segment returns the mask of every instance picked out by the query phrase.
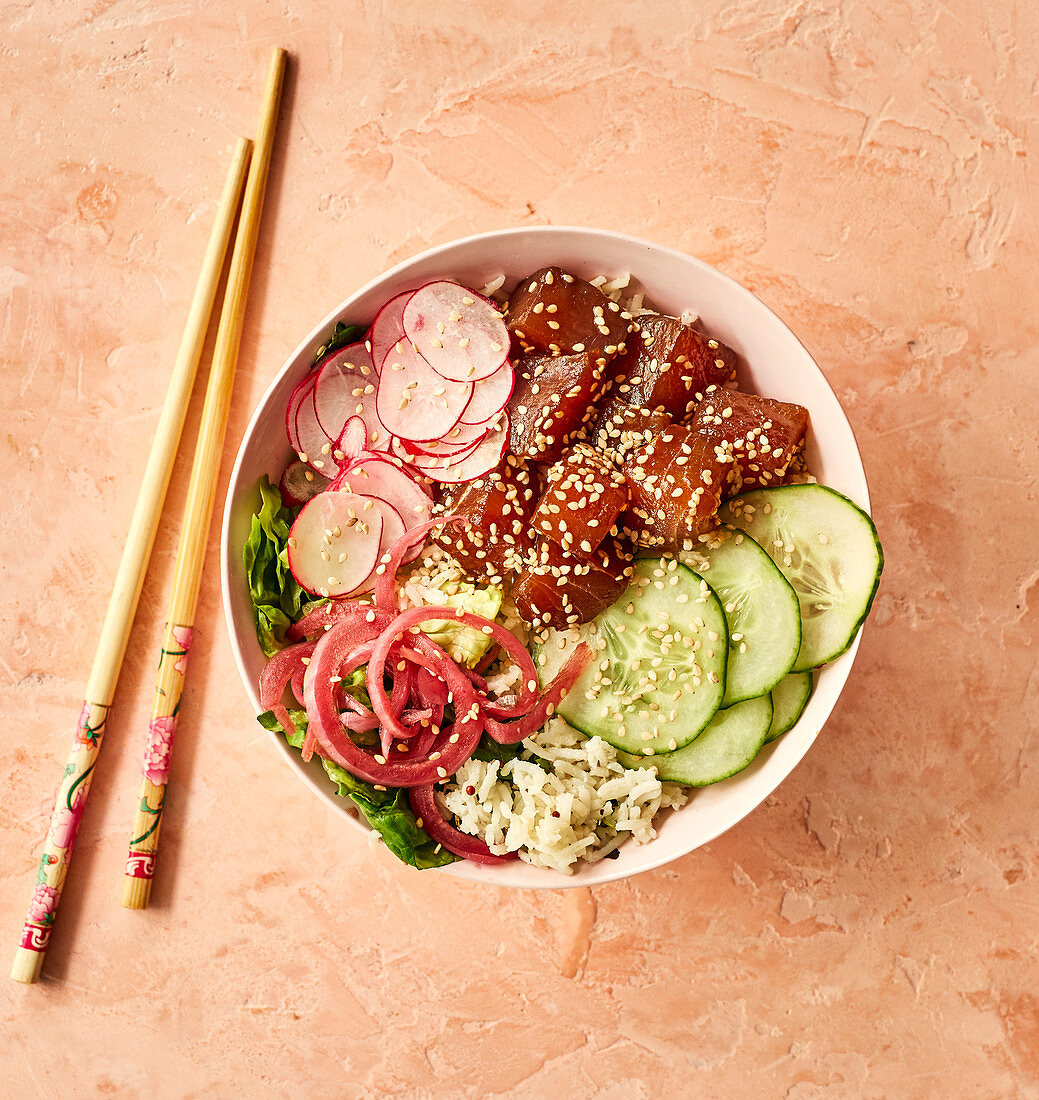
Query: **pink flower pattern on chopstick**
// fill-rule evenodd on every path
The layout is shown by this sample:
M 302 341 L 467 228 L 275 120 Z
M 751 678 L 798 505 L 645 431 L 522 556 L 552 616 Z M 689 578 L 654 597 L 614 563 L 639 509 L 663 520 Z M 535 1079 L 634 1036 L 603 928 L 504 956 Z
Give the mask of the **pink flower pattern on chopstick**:
M 152 718 L 149 728 L 150 736 L 143 763 L 143 775 L 156 786 L 165 786 L 168 781 L 173 741 L 177 719 L 173 715 Z

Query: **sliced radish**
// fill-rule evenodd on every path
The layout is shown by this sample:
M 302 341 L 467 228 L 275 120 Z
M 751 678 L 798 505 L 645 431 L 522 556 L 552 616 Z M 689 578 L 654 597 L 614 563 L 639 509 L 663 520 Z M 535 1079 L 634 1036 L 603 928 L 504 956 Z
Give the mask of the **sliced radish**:
M 450 381 L 437 374 L 408 341 L 400 341 L 392 347 L 385 360 L 378 384 L 376 409 L 380 420 L 395 436 L 416 441 L 441 439 L 458 423 L 473 393 L 473 384 Z
M 439 440 L 420 442 L 405 441 L 406 448 L 428 454 L 445 456 L 457 453 L 473 447 L 478 444 L 491 424 L 472 425 L 459 422 Z
M 326 434 L 333 438 L 337 437 L 347 417 L 356 413 L 356 405 L 366 396 L 374 396 L 377 379 L 368 349 L 364 343 L 356 343 L 334 352 L 325 358 L 319 366 L 316 386 L 315 403 L 318 420 Z
M 357 493 L 384 501 L 398 511 L 407 531 L 431 517 L 432 501 L 429 495 L 403 467 L 397 460 L 388 455 L 368 455 L 345 466 L 333 481 L 332 489 L 347 493 Z
M 380 557 L 401 538 L 405 535 L 407 529 L 404 520 L 396 508 L 384 500 L 375 499 L 375 507 L 381 512 L 383 519 L 383 526 L 380 549 Z
M 364 420 L 359 415 L 353 415 L 347 419 L 333 449 L 333 456 L 340 465 L 344 464 L 357 458 L 368 449 L 368 430 Z M 387 440 L 390 438 L 387 432 Z
M 317 473 L 326 474 L 335 473 L 336 463 L 331 456 L 333 442 L 322 429 L 317 417 L 314 399 L 315 388 L 313 385 L 300 402 L 296 415 L 296 432 L 299 458 L 304 461 Z
M 435 479 L 435 471 L 447 471 L 463 462 L 471 456 L 477 448 L 473 447 L 463 453 L 446 457 L 437 457 L 426 455 L 414 455 L 411 459 L 411 465 L 418 475 Z
M 367 348 L 361 343 L 342 350 L 351 353 L 347 359 L 339 351 L 326 361 L 318 376 L 315 392 L 315 409 L 322 428 L 334 439 L 340 435 L 346 419 L 352 416 L 360 417 L 366 426 L 367 438 L 365 449 L 385 450 L 389 447 L 390 433 L 381 422 L 376 411 L 376 387 L 379 379 L 371 364 Z M 348 369 L 352 364 L 357 370 Z
M 427 467 L 422 468 L 423 474 L 433 480 L 442 483 L 458 483 L 473 480 L 487 474 L 499 464 L 507 448 L 509 436 L 509 416 L 504 411 L 475 450 L 461 461 L 450 465 Z
M 417 476 L 428 477 L 431 470 L 446 470 L 463 462 L 471 456 L 483 440 L 460 453 L 447 456 L 434 456 L 426 454 L 414 454 L 410 457 L 409 464 L 411 469 Z
M 506 361 L 495 373 L 475 385 L 474 394 L 460 421 L 464 424 L 489 426 L 489 422 L 506 406 L 512 395 L 515 383 L 515 372 L 511 363 Z
M 290 445 L 294 453 L 298 453 L 300 449 L 296 427 L 296 418 L 300 403 L 312 388 L 316 381 L 317 371 L 312 369 L 295 387 L 286 406 L 286 431 Z
M 290 529 L 287 551 L 289 567 L 298 584 L 312 594 L 333 597 L 345 595 L 360 588 L 373 573 L 380 554 L 384 519 L 382 511 L 369 498 L 352 493 L 329 491 L 320 494 L 305 504 Z
M 396 509 L 384 500 L 369 497 L 358 516 L 365 522 L 370 523 L 371 517 L 377 513 L 381 515 L 383 524 L 378 557 L 374 566 L 366 578 L 354 589 L 345 595 L 351 598 L 359 596 L 374 590 L 379 574 L 379 565 L 388 549 L 406 533 L 405 523 Z
M 403 331 L 435 371 L 451 381 L 474 382 L 492 375 L 506 359 L 509 347 L 509 335 L 504 320 L 493 302 L 458 284 L 446 281 L 436 281 L 428 284 L 413 293 L 403 309 Z
M 283 473 L 278 486 L 284 503 L 291 507 L 302 505 L 327 488 L 331 483 L 329 479 L 313 471 L 302 461 L 297 460 L 290 463 Z
M 368 339 L 372 364 L 380 374 L 386 356 L 394 344 L 404 339 L 403 312 L 408 301 L 414 292 L 409 290 L 390 299 L 378 312 L 369 331 Z

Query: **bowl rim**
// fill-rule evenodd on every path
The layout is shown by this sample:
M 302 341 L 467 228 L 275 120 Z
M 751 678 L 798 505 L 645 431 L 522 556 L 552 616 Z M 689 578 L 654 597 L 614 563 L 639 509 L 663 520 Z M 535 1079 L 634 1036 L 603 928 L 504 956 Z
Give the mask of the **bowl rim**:
M 645 249 L 695 267 L 705 276 L 721 281 L 744 305 L 775 322 L 794 341 L 832 398 L 839 427 L 846 431 L 854 446 L 855 502 L 868 512 L 870 508 L 869 491 L 859 445 L 852 426 L 826 375 L 798 335 L 775 310 L 727 273 L 679 249 L 617 231 L 584 226 L 542 225 L 491 230 L 454 239 L 423 250 L 378 274 L 342 300 L 290 352 L 255 405 L 237 450 L 222 511 L 220 549 L 221 591 L 225 622 L 238 673 L 256 715 L 262 712 L 257 688 L 248 672 L 244 652 L 236 631 L 232 604 L 230 535 L 235 499 L 248 446 L 270 401 L 284 378 L 310 348 L 370 292 L 412 269 L 461 249 L 523 237 L 585 237 L 600 243 L 605 240 Z M 861 626 L 848 650 L 826 667 L 844 672 L 829 709 L 790 759 L 786 768 L 749 807 L 735 809 L 683 850 L 650 855 L 635 868 L 605 868 L 602 862 L 592 865 L 596 872 L 592 883 L 579 873 L 567 876 L 551 869 L 522 864 L 525 873 L 540 872 L 538 881 L 512 881 L 503 864 L 492 881 L 472 871 L 473 863 L 463 860 L 435 869 L 477 884 L 526 889 L 563 889 L 598 886 L 655 870 L 710 843 L 757 810 L 799 764 L 828 720 L 848 680 L 861 640 Z M 304 783 L 356 829 L 371 837 L 373 831 L 355 815 L 347 801 L 319 782 L 309 769 L 295 764 L 292 769 Z M 264 731 L 294 765 L 289 746 L 274 731 Z M 651 853 L 653 840 L 641 848 Z

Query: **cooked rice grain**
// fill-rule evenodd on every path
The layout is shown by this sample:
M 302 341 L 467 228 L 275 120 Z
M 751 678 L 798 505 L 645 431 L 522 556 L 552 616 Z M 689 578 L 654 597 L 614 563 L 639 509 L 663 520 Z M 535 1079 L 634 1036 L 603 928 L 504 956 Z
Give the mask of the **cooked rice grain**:
M 481 837 L 497 855 L 515 851 L 528 863 L 572 875 L 577 859 L 595 862 L 607 856 L 629 838 L 640 845 L 654 838 L 653 820 L 660 808 L 685 805 L 690 794 L 679 785 L 661 783 L 653 768 L 627 769 L 618 761 L 616 750 L 599 737 L 586 739 L 561 719 L 555 718 L 535 737 L 523 742 L 520 757 L 506 762 L 469 760 L 439 795 L 444 808 L 457 819 L 460 830 Z M 474 787 L 475 794 L 467 795 L 466 787 Z

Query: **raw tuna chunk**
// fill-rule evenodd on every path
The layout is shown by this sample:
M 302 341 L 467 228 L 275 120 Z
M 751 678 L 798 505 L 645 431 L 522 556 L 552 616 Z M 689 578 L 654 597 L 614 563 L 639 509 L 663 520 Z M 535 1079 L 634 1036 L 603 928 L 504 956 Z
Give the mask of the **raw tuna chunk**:
M 715 390 L 707 393 L 694 412 L 690 426 L 710 439 L 719 452 L 733 459 L 724 497 L 746 490 L 773 486 L 781 483 L 792 460 L 802 446 L 808 422 L 808 411 L 800 405 L 781 402 L 746 393 Z
M 634 570 L 633 562 L 635 550 L 631 542 L 618 536 L 616 525 L 600 545 L 586 558 L 618 580 L 628 581 Z
M 595 447 L 611 462 L 619 466 L 634 449 L 650 440 L 655 435 L 675 423 L 667 413 L 655 412 L 628 403 L 619 397 L 608 397 L 602 402 L 598 413 L 589 431 L 589 438 Z
M 524 357 L 515 362 L 516 380 L 515 388 L 507 406 L 510 419 L 510 450 L 519 457 L 549 463 L 561 457 L 576 434 L 596 413 L 594 403 L 601 394 L 603 369 L 590 351 L 556 356 L 540 354 Z
M 620 533 L 641 546 L 667 550 L 693 549 L 700 535 L 713 527 L 722 492 L 728 481 L 733 458 L 719 453 L 711 439 L 677 423 L 634 450 L 622 466 L 629 490 L 629 506 L 619 522 Z
M 584 561 L 566 554 L 553 541 L 539 539 L 534 551 L 529 554 L 525 567 L 513 587 L 512 595 L 521 616 L 533 627 L 574 625 L 589 621 L 614 602 L 627 585 L 624 575 L 616 576 L 592 561 Z
M 547 472 L 547 484 L 534 511 L 533 527 L 537 535 L 555 542 L 569 553 L 585 556 L 591 555 L 607 535 L 627 503 L 628 497 L 624 477 L 588 443 L 577 443 L 569 453 L 550 467 Z
M 445 487 L 439 510 L 470 517 L 472 526 L 451 525 L 434 537 L 472 576 L 488 578 L 493 583 L 500 583 L 505 575 L 520 568 L 524 556 L 532 549 L 533 539 L 530 530 L 535 494 L 528 471 L 523 463 L 508 455 L 503 462 L 485 477 L 455 486 Z
M 639 317 L 640 332 L 628 339 L 626 352 L 611 364 L 610 371 L 614 379 L 611 395 L 648 410 L 664 410 L 676 420 L 686 420 L 711 385 L 720 386 L 735 376 L 735 356 L 731 349 L 669 316 L 649 314 Z
M 524 350 L 566 355 L 576 352 L 593 353 L 596 358 L 609 359 L 622 351 L 629 333 L 637 328 L 630 315 L 587 281 L 566 273 L 557 267 L 548 267 L 534 273 L 521 281 L 509 300 L 505 318 L 511 334 Z

